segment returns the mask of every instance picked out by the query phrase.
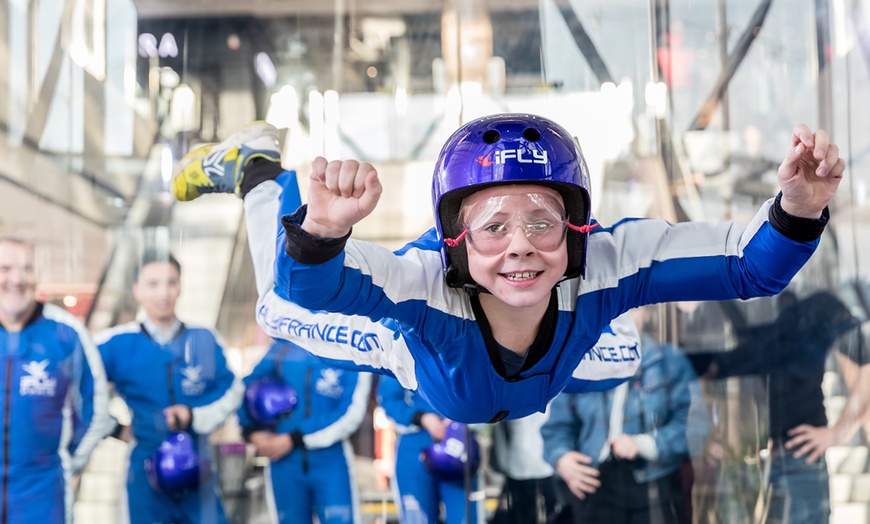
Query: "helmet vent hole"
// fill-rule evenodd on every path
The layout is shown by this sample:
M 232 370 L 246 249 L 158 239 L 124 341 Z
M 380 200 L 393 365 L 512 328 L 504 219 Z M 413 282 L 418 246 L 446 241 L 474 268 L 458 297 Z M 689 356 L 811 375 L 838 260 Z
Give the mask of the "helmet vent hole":
M 495 130 L 488 130 L 482 135 L 482 139 L 488 144 L 492 144 L 496 142 L 500 139 L 500 133 Z
M 530 142 L 534 142 L 538 141 L 541 137 L 540 133 L 537 129 L 531 128 L 526 128 L 523 132 L 523 137 Z

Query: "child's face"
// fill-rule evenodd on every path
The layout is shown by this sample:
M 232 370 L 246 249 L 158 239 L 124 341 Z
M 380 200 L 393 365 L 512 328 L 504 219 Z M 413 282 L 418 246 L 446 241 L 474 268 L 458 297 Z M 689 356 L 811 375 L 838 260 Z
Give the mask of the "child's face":
M 567 268 L 568 258 L 565 239 L 566 231 L 563 199 L 557 191 L 543 186 L 529 185 L 511 185 L 487 188 L 472 195 L 463 202 L 461 215 L 464 225 L 470 230 L 466 245 L 469 271 L 474 280 L 507 305 L 519 308 L 535 306 L 549 300 L 551 290 L 562 278 Z

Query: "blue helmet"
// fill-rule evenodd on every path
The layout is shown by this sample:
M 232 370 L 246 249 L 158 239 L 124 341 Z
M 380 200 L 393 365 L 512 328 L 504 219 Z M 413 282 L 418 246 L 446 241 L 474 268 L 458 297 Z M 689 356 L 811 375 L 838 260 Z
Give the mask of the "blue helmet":
M 440 241 L 457 238 L 461 233 L 459 217 L 462 200 L 478 190 L 500 184 L 533 184 L 549 187 L 558 191 L 562 196 L 569 221 L 575 226 L 588 226 L 590 219 L 590 185 L 587 164 L 578 145 L 570 133 L 551 120 L 538 116 L 526 114 L 501 114 L 476 119 L 459 128 L 447 141 L 441 151 L 435 167 L 432 192 L 437 231 Z M 451 247 L 441 244 L 441 254 L 448 285 L 459 287 L 475 284 L 469 274 L 465 246 Z M 570 230 L 567 237 L 568 261 L 565 277 L 572 278 L 583 275 L 585 268 L 585 250 L 588 233 Z
M 155 452 L 146 461 L 146 471 L 149 482 L 154 489 L 169 495 L 174 495 L 198 488 L 200 481 L 200 462 L 194 443 L 193 438 L 189 433 L 182 431 L 173 433 L 163 441 Z
M 270 377 L 263 377 L 253 382 L 247 389 L 245 395 L 245 405 L 247 411 L 254 421 L 263 426 L 274 426 L 280 418 L 291 413 L 297 406 L 297 394 L 294 388 L 282 380 Z
M 469 435 L 468 447 L 466 444 L 466 438 L 467 428 L 465 424 L 453 422 L 446 428 L 444 439 L 423 450 L 420 457 L 427 471 L 442 481 L 458 482 L 464 480 L 466 460 L 468 463 L 471 476 L 475 474 L 480 464 L 480 452 L 479 445 L 473 435 Z

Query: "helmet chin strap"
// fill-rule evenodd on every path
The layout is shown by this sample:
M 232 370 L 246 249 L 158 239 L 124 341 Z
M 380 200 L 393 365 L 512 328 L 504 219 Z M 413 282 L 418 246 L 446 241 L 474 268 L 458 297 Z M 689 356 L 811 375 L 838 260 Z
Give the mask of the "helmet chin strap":
M 482 293 L 491 294 L 490 291 L 476 283 L 471 283 L 463 282 L 461 286 L 457 285 L 453 285 L 450 287 L 462 288 L 469 296 L 473 297 L 478 296 Z M 448 282 L 455 281 L 456 279 L 456 275 L 459 271 L 452 263 L 448 268 L 446 273 Z
M 595 223 L 596 224 L 577 226 L 572 224 L 566 219 L 564 222 L 568 228 L 569 228 L 582 234 L 585 234 L 589 232 L 593 229 L 599 226 L 601 224 Z
M 464 284 L 463 287 L 464 291 L 470 296 L 473 297 L 478 296 L 483 293 L 487 294 L 491 294 L 491 292 L 482 286 L 476 284 Z

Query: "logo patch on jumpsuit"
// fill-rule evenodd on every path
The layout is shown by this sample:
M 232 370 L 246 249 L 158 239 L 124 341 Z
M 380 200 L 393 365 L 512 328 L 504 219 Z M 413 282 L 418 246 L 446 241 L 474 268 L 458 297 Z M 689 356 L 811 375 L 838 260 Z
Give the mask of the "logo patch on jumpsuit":
M 316 380 L 315 386 L 317 393 L 327 397 L 336 398 L 340 397 L 343 392 L 343 388 L 339 382 L 339 378 L 341 374 L 340 370 L 329 368 L 321 370 L 321 377 Z
M 185 395 L 194 396 L 202 394 L 205 388 L 205 382 L 202 378 L 202 370 L 201 366 L 189 366 L 181 368 L 181 372 L 184 377 L 181 381 L 182 389 Z
M 56 393 L 57 379 L 49 376 L 46 370 L 49 364 L 49 360 L 44 360 L 39 362 L 33 361 L 27 364 L 22 365 L 22 369 L 28 373 L 20 378 L 19 389 L 19 394 L 23 396 L 48 396 L 53 397 Z

